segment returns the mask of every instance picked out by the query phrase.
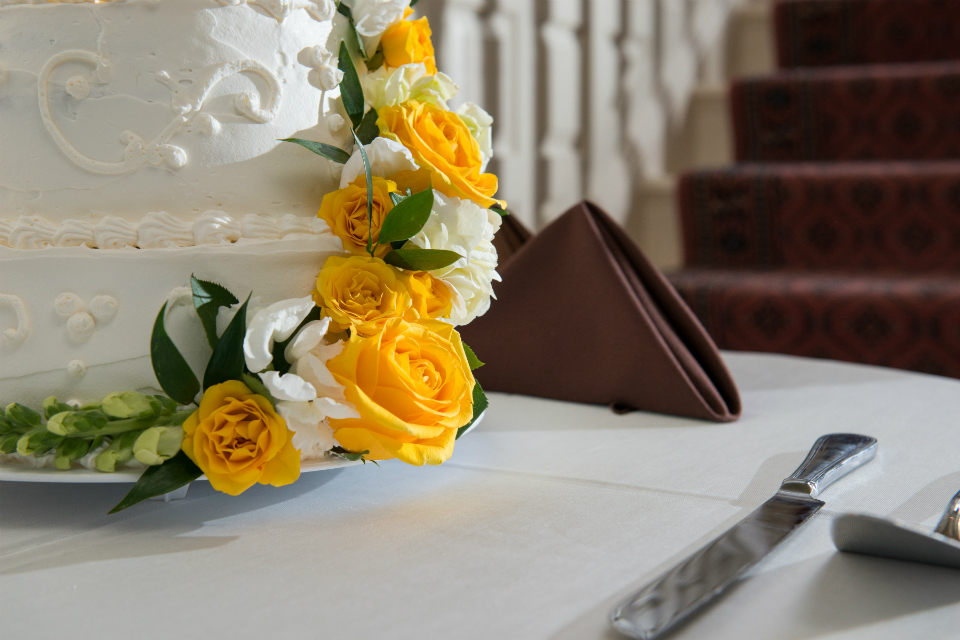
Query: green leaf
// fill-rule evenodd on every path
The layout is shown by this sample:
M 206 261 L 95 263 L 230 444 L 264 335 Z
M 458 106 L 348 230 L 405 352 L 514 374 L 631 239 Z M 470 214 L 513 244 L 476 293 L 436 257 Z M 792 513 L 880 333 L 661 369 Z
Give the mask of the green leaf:
M 471 370 L 475 370 L 481 367 L 485 364 L 477 357 L 473 351 L 466 343 L 462 343 L 464 350 L 466 354 L 467 360 Z
M 412 8 L 416 5 L 419 0 L 411 0 L 410 4 L 409 2 L 409 7 Z
M 14 432 L 15 433 L 10 433 L 0 437 L 0 453 L 6 454 L 10 454 L 16 451 L 18 441 L 22 434 Z
M 165 331 L 164 320 L 167 304 L 165 302 L 156 319 L 151 339 L 151 358 L 154 372 L 162 390 L 171 398 L 183 406 L 193 403 L 196 396 L 200 389 L 200 385 L 196 377 L 174 343 Z
M 374 55 L 370 59 L 366 61 L 366 64 L 368 71 L 373 72 L 382 67 L 385 61 L 384 55 L 382 47 L 378 47 L 378 48 Z
M 251 391 L 266 398 L 275 409 L 276 407 L 276 400 L 265 386 L 258 375 L 245 373 L 242 376 L 242 380 Z
M 385 244 L 397 241 L 404 241 L 416 235 L 423 227 L 429 218 L 434 205 L 434 197 L 433 190 L 429 188 L 412 196 L 406 198 L 392 209 L 383 220 L 379 235 L 379 244 Z
M 212 355 L 205 371 L 203 386 L 204 390 L 230 380 L 240 380 L 244 370 L 244 364 L 243 343 L 246 332 L 246 313 L 250 298 L 249 294 L 247 299 L 240 308 L 222 335 Z
M 353 461 L 360 461 L 364 463 L 369 462 L 363 457 L 369 453 L 369 449 L 358 453 L 351 452 L 340 446 L 335 446 L 330 451 L 330 453 L 346 460 Z M 379 467 L 379 464 L 374 459 L 369 461 Z
M 41 427 L 30 431 L 20 437 L 17 443 L 16 448 L 17 453 L 24 456 L 34 455 L 36 457 L 40 457 L 56 447 L 63 440 L 62 436 L 49 432 L 45 428 Z
M 345 109 L 352 122 L 352 126 L 355 130 L 361 123 L 364 113 L 364 96 L 357 72 L 345 42 L 341 41 L 340 45 L 338 66 L 344 75 L 340 84 L 341 98 Z
M 216 330 L 217 316 L 220 308 L 238 304 L 238 300 L 230 291 L 218 284 L 201 280 L 191 275 L 191 286 L 193 294 L 193 301 L 197 312 L 201 320 L 211 349 L 215 349 L 219 340 Z
M 457 439 L 470 428 L 482 413 L 486 410 L 489 405 L 488 400 L 479 382 L 480 381 L 476 381 L 473 390 L 473 417 L 469 423 L 458 430 L 456 438 Z
M 367 247 L 368 252 L 372 257 L 374 253 L 373 247 L 372 232 L 373 229 L 372 222 L 373 187 L 372 182 L 372 173 L 370 163 L 364 147 L 356 133 L 357 132 L 353 132 L 354 138 L 358 146 L 364 166 L 366 183 L 367 201 L 368 232 Z
M 443 268 L 452 264 L 463 257 L 452 251 L 443 250 L 423 249 L 402 249 L 390 251 L 383 259 L 388 264 L 403 269 L 417 271 L 429 271 Z
M 512 215 L 508 210 L 500 208 L 496 205 L 492 205 L 489 209 L 502 217 Z
M 288 373 L 292 367 L 292 363 L 287 362 L 284 355 L 286 348 L 293 340 L 304 326 L 314 321 L 321 319 L 323 311 L 322 308 L 314 306 L 311 310 L 300 324 L 287 340 L 280 342 L 275 342 L 272 353 L 273 357 L 273 369 L 281 375 Z
M 192 482 L 201 476 L 202 472 L 187 456 L 182 450 L 161 465 L 148 467 L 130 491 L 109 513 L 116 513 L 144 500 L 174 491 Z
M 18 403 L 11 403 L 5 409 L 4 417 L 8 421 L 21 429 L 30 429 L 40 426 L 42 418 L 41 414 L 25 406 Z
M 4 415 L 0 414 L 0 434 L 12 433 L 21 435 L 35 427 L 14 421 L 8 420 Z
M 161 415 L 168 415 L 173 413 L 177 410 L 178 404 L 173 400 L 161 395 L 154 395 L 152 397 L 161 403 Z
M 343 4 L 342 0 L 338 4 L 337 9 L 340 14 L 343 15 L 352 21 L 353 20 L 352 13 L 350 7 Z
M 375 109 L 370 109 L 365 114 L 361 122 L 356 129 L 357 136 L 362 145 L 368 145 L 379 136 L 380 132 L 379 128 L 377 124 L 378 114 Z
M 78 460 L 87 454 L 90 448 L 91 441 L 80 438 L 66 438 L 56 448 L 54 463 L 56 468 L 62 470 L 68 470 L 71 468 L 73 461 Z
M 296 138 L 281 139 L 282 141 L 298 144 L 323 157 L 340 164 L 345 164 L 352 155 L 337 147 L 327 144 Z
M 396 206 L 405 200 L 409 196 L 395 192 L 391 192 L 390 195 L 393 205 Z

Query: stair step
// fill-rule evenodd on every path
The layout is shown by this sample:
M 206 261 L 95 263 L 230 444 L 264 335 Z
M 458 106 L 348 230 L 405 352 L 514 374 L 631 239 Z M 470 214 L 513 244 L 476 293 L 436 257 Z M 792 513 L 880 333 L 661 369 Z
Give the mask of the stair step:
M 731 102 L 735 133 L 736 157 L 741 161 L 889 160 L 904 159 L 934 160 L 960 158 L 960 61 L 945 62 L 787 70 L 768 76 L 737 80 L 732 85 Z
M 960 58 L 960 3 L 953 0 L 782 0 L 775 6 L 774 19 L 780 67 L 785 67 L 913 62 L 955 59 Z
M 721 349 L 768 352 L 832 359 L 891 367 L 960 378 L 960 277 L 887 275 L 821 274 L 777 271 L 685 270 L 668 276 Z
M 897 270 L 913 272 L 950 272 L 960 274 L 960 161 L 947 162 L 909 163 L 740 164 L 729 168 L 693 172 L 682 175 L 678 185 L 686 265 L 693 267 L 737 268 L 781 268 L 817 270 Z

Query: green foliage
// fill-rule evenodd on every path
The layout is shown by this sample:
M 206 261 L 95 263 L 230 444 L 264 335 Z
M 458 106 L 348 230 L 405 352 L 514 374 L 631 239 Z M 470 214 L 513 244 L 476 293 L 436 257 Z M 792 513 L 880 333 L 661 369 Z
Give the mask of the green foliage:
M 365 450 L 359 453 L 351 452 L 340 446 L 331 448 L 330 453 L 345 460 L 354 461 L 362 461 L 365 465 L 368 460 L 363 457 L 369 453 L 369 450 Z M 369 461 L 378 466 L 380 465 L 374 460 Z
M 475 354 L 473 350 L 465 343 L 463 343 L 463 347 L 467 358 L 468 364 L 471 370 L 475 370 L 485 365 Z
M 358 138 L 363 145 L 368 145 L 379 136 L 380 131 L 377 124 L 378 114 L 376 110 L 370 109 L 365 114 L 360 124 L 357 126 L 356 131 Z
M 249 294 L 247 299 L 240 308 L 222 335 L 208 363 L 204 376 L 203 390 L 230 380 L 240 380 L 244 370 L 243 342 L 246 332 L 246 313 L 250 298 Z
M 403 198 L 388 214 L 381 225 L 378 244 L 384 244 L 407 240 L 417 234 L 421 230 L 428 220 L 434 205 L 434 195 L 431 187 L 412 196 Z
M 92 441 L 80 438 L 64 438 L 62 442 L 56 448 L 54 463 L 56 468 L 62 470 L 67 470 L 71 468 L 73 462 L 80 459 L 88 453 L 91 448 Z
M 250 390 L 254 393 L 262 396 L 269 400 L 272 406 L 276 409 L 276 400 L 265 386 L 261 380 L 257 375 L 245 373 L 242 376 L 242 380 Z
M 366 64 L 368 71 L 373 72 L 382 67 L 385 61 L 384 55 L 382 47 L 378 47 L 374 55 L 369 58 L 366 62 Z
M 18 403 L 11 403 L 5 409 L 4 418 L 16 428 L 23 430 L 27 430 L 40 426 L 42 418 L 41 414 Z
M 165 330 L 164 321 L 167 304 L 165 302 L 156 319 L 151 339 L 151 358 L 154 372 L 162 389 L 168 396 L 182 405 L 192 404 L 200 388 L 200 384 L 193 372 Z
M 19 437 L 16 447 L 16 451 L 21 455 L 26 456 L 33 455 L 38 457 L 47 453 L 58 445 L 63 439 L 63 437 L 48 431 L 44 427 L 39 427 L 28 432 Z
M 194 481 L 202 475 L 202 471 L 189 459 L 185 453 L 181 451 L 161 465 L 148 467 L 130 491 L 109 513 L 113 514 L 149 498 L 160 496 L 178 489 Z
M 194 305 L 200 318 L 211 349 L 215 349 L 219 340 L 216 329 L 217 316 L 221 307 L 228 307 L 239 302 L 237 298 L 229 291 L 220 285 L 198 279 L 191 274 L 191 284 Z
M 143 431 L 131 431 L 122 434 L 112 440 L 106 449 L 99 453 L 95 460 L 95 465 L 98 471 L 109 473 L 115 472 L 117 465 L 129 461 L 133 456 L 133 446 Z
M 293 143 L 297 144 L 323 157 L 340 164 L 345 164 L 351 156 L 349 153 L 337 147 L 327 144 L 296 138 L 287 138 L 280 141 Z
M 417 271 L 430 271 L 443 268 L 452 264 L 463 257 L 453 251 L 415 248 L 413 249 L 399 249 L 389 252 L 384 258 L 385 262 L 401 269 Z
M 489 209 L 502 217 L 512 215 L 508 210 L 500 208 L 496 205 L 492 205 Z
M 489 404 L 488 400 L 479 382 L 480 381 L 476 381 L 473 390 L 473 417 L 469 423 L 458 430 L 456 440 L 467 431 L 487 408 Z
M 363 144 L 361 142 L 356 132 L 352 132 L 360 152 L 364 167 L 366 183 L 368 228 L 367 251 L 373 257 L 374 251 L 372 235 L 373 226 L 372 221 L 373 186 L 371 166 Z
M 17 449 L 17 444 L 22 434 L 15 432 L 11 432 L 0 436 L 0 453 L 7 454 L 14 453 Z
M 355 130 L 361 123 L 363 118 L 365 102 L 361 85 L 353 60 L 344 41 L 341 41 L 339 52 L 338 67 L 344 74 L 340 84 L 341 98 L 345 109 L 352 122 L 352 126 Z

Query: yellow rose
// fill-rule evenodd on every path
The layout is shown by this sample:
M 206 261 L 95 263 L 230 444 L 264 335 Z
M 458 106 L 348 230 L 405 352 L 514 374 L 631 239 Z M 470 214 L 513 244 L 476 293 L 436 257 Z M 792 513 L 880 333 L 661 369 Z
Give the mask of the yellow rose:
M 375 460 L 396 458 L 413 465 L 440 464 L 452 455 L 457 430 L 471 421 L 473 412 L 472 392 L 475 381 L 467 362 L 460 336 L 449 324 L 434 319 L 412 324 L 397 318 L 388 322 L 383 331 L 371 337 L 351 336 L 341 354 L 326 364 L 338 383 L 345 387 L 345 398 L 354 404 L 360 414 L 360 419 L 329 420 L 337 440 L 345 449 L 355 452 L 369 451 L 366 457 Z
M 262 396 L 255 394 L 241 381 L 229 381 L 208 388 L 203 394 L 199 407 L 183 424 L 184 434 L 182 450 L 206 475 L 214 489 L 232 495 L 238 495 L 256 483 L 284 486 L 297 480 L 300 474 L 300 452 L 293 447 L 290 433 L 283 418 L 277 414 L 270 402 Z
M 407 318 L 415 321 L 422 318 L 429 318 L 433 319 L 449 317 L 452 307 L 452 295 L 449 287 L 426 271 L 406 272 L 406 283 L 412 299 L 411 311 L 417 315 Z
M 433 75 L 437 73 L 434 48 L 431 39 L 432 32 L 427 18 L 424 17 L 414 21 L 403 20 L 385 31 L 380 41 L 383 48 L 384 62 L 389 67 L 398 67 L 404 64 L 417 63 L 424 63 L 428 74 Z M 404 18 L 411 14 L 413 10 L 407 9 Z
M 340 257 L 332 256 L 327 259 L 317 278 L 317 287 L 313 298 L 337 326 L 335 330 L 342 331 L 351 327 L 360 335 L 371 335 L 380 331 L 389 319 L 403 317 L 411 305 L 411 298 L 401 272 L 378 258 L 363 256 Z
M 383 137 L 402 143 L 410 151 L 420 168 L 416 171 L 403 171 L 391 177 L 402 191 L 409 187 L 416 193 L 430 186 L 448 196 L 473 200 L 486 209 L 496 203 L 505 208 L 506 203 L 492 199 L 498 188 L 497 176 L 479 172 L 483 159 L 479 146 L 466 125 L 457 114 L 414 100 L 409 100 L 399 105 L 382 107 L 377 122 Z
M 361 176 L 344 188 L 326 194 L 323 198 L 318 217 L 326 221 L 334 234 L 341 238 L 345 249 L 353 253 L 367 255 L 366 247 L 369 230 L 367 212 L 367 193 L 365 176 Z M 384 219 L 394 206 L 389 193 L 398 191 L 396 183 L 379 177 L 373 177 L 373 202 L 371 219 L 373 226 L 373 241 L 376 242 Z M 381 257 L 391 250 L 390 244 L 375 248 L 375 255 Z

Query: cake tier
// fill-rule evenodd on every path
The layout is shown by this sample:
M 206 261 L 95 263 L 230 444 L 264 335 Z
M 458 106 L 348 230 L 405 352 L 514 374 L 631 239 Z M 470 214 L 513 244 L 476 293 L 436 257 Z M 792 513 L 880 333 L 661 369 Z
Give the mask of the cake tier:
M 278 240 L 241 240 L 233 244 L 165 249 L 128 249 L 108 251 L 79 247 L 23 251 L 0 246 L 0 407 L 15 401 L 37 408 L 48 395 L 65 400 L 94 401 L 113 391 L 159 388 L 150 361 L 150 340 L 155 317 L 165 301 L 172 300 L 167 329 L 199 376 L 210 352 L 187 289 L 191 275 L 224 285 L 242 300 L 252 292 L 264 305 L 284 299 L 304 297 L 314 289 L 316 276 L 328 256 L 343 254 L 340 241 L 329 233 L 320 235 L 297 235 Z
M 350 134 L 331 94 L 322 90 L 337 57 L 326 54 L 342 38 L 342 26 L 334 27 L 335 8 L 331 0 L 120 0 L 112 2 L 25 4 L 3 1 L 0 13 L 0 220 L 40 216 L 57 226 L 69 220 L 93 225 L 109 214 L 137 226 L 147 213 L 164 211 L 189 224 L 209 209 L 223 212 L 237 220 L 249 214 L 315 216 L 323 194 L 337 187 L 339 167 L 279 138 L 303 137 L 344 146 Z

